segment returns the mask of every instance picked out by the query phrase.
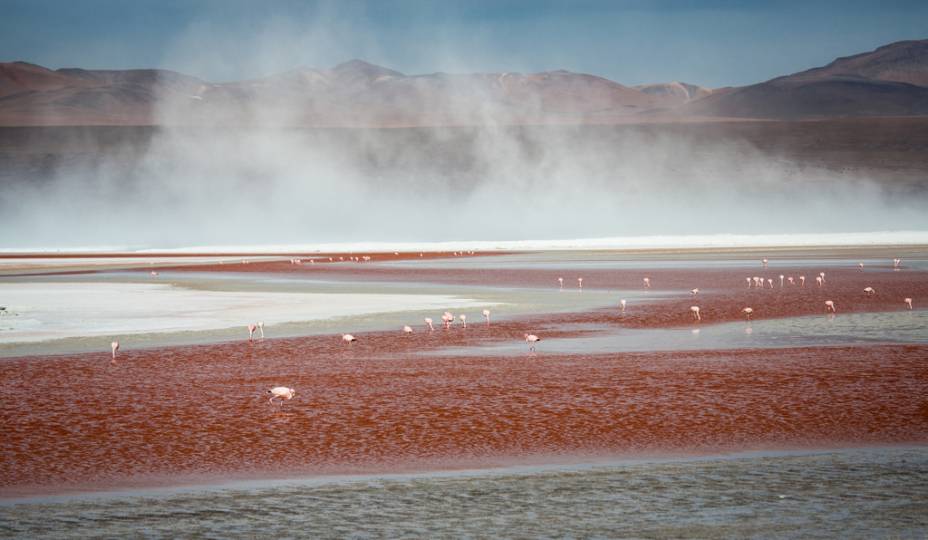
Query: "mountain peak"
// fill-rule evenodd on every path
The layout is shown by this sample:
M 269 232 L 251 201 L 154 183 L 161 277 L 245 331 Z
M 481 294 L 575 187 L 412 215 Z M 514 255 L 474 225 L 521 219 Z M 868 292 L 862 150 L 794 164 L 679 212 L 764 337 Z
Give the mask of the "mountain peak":
M 392 76 L 402 76 L 402 73 L 358 59 L 354 59 L 341 63 L 332 68 L 332 72 L 338 74 L 345 74 L 360 75 L 369 77 Z

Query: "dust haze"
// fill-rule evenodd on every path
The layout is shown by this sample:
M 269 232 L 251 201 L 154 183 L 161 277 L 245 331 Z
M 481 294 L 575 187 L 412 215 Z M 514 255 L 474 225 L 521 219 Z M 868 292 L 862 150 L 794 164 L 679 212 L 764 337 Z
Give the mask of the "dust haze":
M 654 235 L 851 232 L 928 229 L 924 172 L 918 170 L 899 181 L 892 167 L 822 163 L 736 135 L 708 136 L 703 125 L 595 126 L 548 125 L 524 126 L 491 104 L 476 110 L 445 110 L 443 123 L 454 127 L 416 128 L 303 128 L 286 125 L 299 112 L 282 95 L 270 106 L 220 110 L 196 126 L 187 125 L 187 105 L 166 98 L 157 110 L 158 128 L 52 128 L 8 134 L 2 151 L 29 155 L 9 160 L 0 197 L 0 248 L 89 246 L 168 247 L 207 245 L 304 244 L 330 242 L 558 239 Z M 318 27 L 295 29 L 276 21 L 241 62 L 266 73 L 278 72 L 289 60 L 297 67 L 293 47 L 326 47 L 342 53 L 344 39 Z M 215 61 L 214 29 L 197 25 L 168 55 L 182 55 L 186 72 L 198 76 L 198 65 Z M 447 44 L 439 46 L 435 71 L 469 64 Z M 366 41 L 364 46 L 375 60 L 377 43 Z

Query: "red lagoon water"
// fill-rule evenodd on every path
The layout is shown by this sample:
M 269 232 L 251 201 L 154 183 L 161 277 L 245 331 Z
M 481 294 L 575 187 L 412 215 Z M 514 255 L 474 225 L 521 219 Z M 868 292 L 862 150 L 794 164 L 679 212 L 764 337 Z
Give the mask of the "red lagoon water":
M 200 477 L 222 478 L 455 468 L 485 464 L 574 459 L 583 456 L 643 456 L 664 453 L 703 453 L 736 450 L 928 442 L 928 347 L 910 346 L 630 354 L 595 356 L 523 356 L 507 358 L 447 358 L 411 353 L 446 345 L 474 343 L 482 328 L 406 336 L 367 333 L 350 348 L 331 336 L 129 351 L 113 365 L 106 354 L 14 359 L 0 362 L 0 492 L 11 494 L 177 482 Z M 263 391 L 278 384 L 296 388 L 296 397 L 280 408 L 269 404 Z M 517 332 L 514 323 L 499 325 L 498 337 Z

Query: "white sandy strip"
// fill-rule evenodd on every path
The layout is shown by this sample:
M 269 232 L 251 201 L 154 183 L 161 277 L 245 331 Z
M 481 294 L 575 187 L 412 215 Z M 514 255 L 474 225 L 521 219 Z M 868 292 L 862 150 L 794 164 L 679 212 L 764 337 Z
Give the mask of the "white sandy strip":
M 743 235 L 739 234 L 685 235 L 619 237 L 556 240 L 412 242 L 372 242 L 277 245 L 210 245 L 160 249 L 156 248 L 120 250 L 115 248 L 111 250 L 143 254 L 147 252 L 158 253 L 221 253 L 225 252 L 246 253 L 376 252 L 453 251 L 464 250 L 495 251 L 546 250 L 596 250 L 600 249 L 633 250 L 715 248 L 768 248 L 811 247 L 928 245 L 928 231 L 883 231 L 877 232 L 843 233 L 772 234 Z M 0 253 L 22 252 L 35 253 L 48 253 L 60 250 L 47 247 L 27 248 L 0 248 Z
M 9 314 L 0 316 L 0 343 L 36 342 L 69 337 L 212 330 L 239 327 L 259 321 L 269 325 L 280 323 L 319 320 L 341 317 L 412 310 L 429 310 L 457 309 L 488 305 L 469 299 L 445 295 L 405 294 L 361 294 L 230 292 L 205 291 L 176 287 L 166 284 L 100 283 L 0 283 L 0 305 L 5 306 Z

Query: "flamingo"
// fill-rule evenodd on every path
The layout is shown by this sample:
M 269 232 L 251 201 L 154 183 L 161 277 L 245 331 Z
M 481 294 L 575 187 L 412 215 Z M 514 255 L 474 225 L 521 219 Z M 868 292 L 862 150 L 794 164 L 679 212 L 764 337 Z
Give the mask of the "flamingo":
M 530 344 L 530 351 L 535 351 L 535 344 L 541 340 L 537 335 L 531 334 L 524 334 L 524 338 L 526 342 Z
M 771 289 L 773 289 L 773 280 L 770 278 L 768 278 L 767 281 L 768 284 Z
M 907 306 L 909 310 L 912 310 L 913 309 L 912 302 L 912 298 L 906 298 L 905 297 L 904 302 Z
M 766 258 L 762 259 L 762 264 L 763 268 L 767 268 L 768 266 L 768 260 L 769 259 Z
M 899 269 L 901 265 L 902 259 L 900 258 L 894 258 L 893 261 L 893 268 L 895 269 Z
M 817 285 L 820 287 L 824 286 L 823 285 L 823 280 L 821 276 L 817 276 L 816 279 Z
M 649 277 L 644 277 L 643 279 L 644 287 L 647 289 L 651 288 L 651 284 L 650 279 Z
M 258 323 L 257 321 L 257 327 L 260 334 L 260 339 L 264 339 L 265 338 L 264 331 L 264 323 L 259 321 Z
M 115 360 L 120 346 L 118 341 L 112 341 L 111 344 L 112 355 L 112 359 Z
M 578 287 L 582 292 L 583 283 L 583 279 L 582 277 L 578 277 L 577 279 L 578 283 Z
M 756 276 L 752 278 L 755 286 L 755 288 L 763 288 L 763 279 L 759 277 Z
M 153 271 L 150 272 L 151 277 L 157 277 L 159 275 L 158 272 L 153 270 Z
M 826 307 L 826 312 L 836 313 L 835 305 L 833 301 L 832 300 L 828 300 L 824 302 L 824 303 Z
M 353 342 L 357 340 L 356 339 L 353 335 L 349 334 L 343 334 L 341 339 L 347 344 L 349 345 Z
M 459 314 L 459 318 L 461 321 L 464 329 L 465 328 L 466 330 L 466 316 L 465 314 L 461 314 L 460 316 Z
M 448 312 L 445 312 L 442 316 L 441 318 L 443 322 L 444 328 L 449 329 L 454 320 L 454 315 Z
M 800 275 L 799 278 L 801 287 L 804 287 L 805 279 L 806 279 L 804 275 Z
M 295 389 L 286 387 L 281 386 L 277 387 L 273 387 L 265 392 L 272 397 L 269 398 L 269 403 L 273 404 L 275 399 L 279 399 L 282 401 L 278 402 L 282 405 L 283 400 L 288 400 L 292 399 L 295 394 Z
M 795 285 L 795 281 L 793 277 L 794 276 L 788 276 L 787 280 L 788 282 L 791 286 Z
M 410 334 L 414 331 L 413 330 L 410 326 L 406 325 L 403 328 L 403 332 L 406 334 Z
M 428 327 L 430 332 L 434 330 L 433 324 L 433 320 L 430 318 L 425 318 L 424 321 Z
M 869 298 L 869 296 L 873 296 L 875 294 L 875 290 L 871 287 L 867 286 L 869 287 L 864 288 L 864 292 Z
M 699 289 L 697 288 L 695 288 L 690 291 L 692 293 L 690 294 L 694 296 L 698 295 L 699 291 Z
M 858 269 L 863 272 L 864 264 L 863 262 L 859 262 L 858 265 Z
M 746 307 L 742 309 L 742 311 L 746 316 L 747 320 L 751 320 L 751 317 L 753 313 L 753 309 L 750 307 Z
M 257 327 L 255 324 L 248 324 L 247 327 L 249 335 L 249 341 L 253 341 L 253 337 Z
M 779 274 L 780 288 L 782 288 L 784 287 L 784 280 L 785 276 L 781 274 L 780 276 Z
M 621 312 L 624 313 L 625 313 L 626 309 L 626 305 L 627 303 L 625 299 L 621 299 L 620 302 L 621 308 Z
M 691 312 L 695 321 L 701 321 L 700 310 L 701 309 L 697 306 L 691 306 L 690 309 Z
M 560 289 L 563 289 L 563 285 L 564 281 L 563 277 L 558 277 L 558 280 Z
M 490 323 L 490 315 L 491 313 L 489 309 L 485 309 L 481 312 L 486 320 L 486 324 L 489 325 Z
M 825 281 L 825 272 L 820 272 L 819 275 L 821 277 L 823 284 Z
M 746 278 L 747 283 L 747 287 L 750 288 L 751 288 L 752 282 L 751 278 L 749 277 Z

